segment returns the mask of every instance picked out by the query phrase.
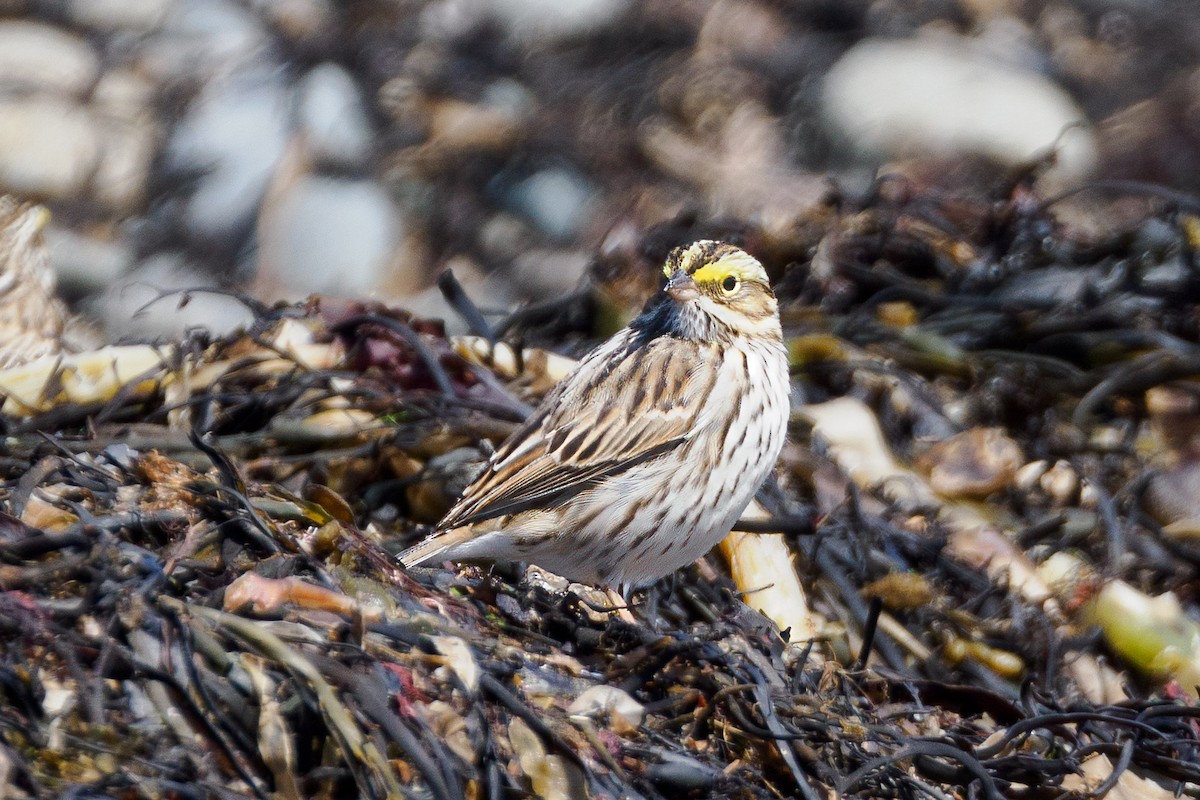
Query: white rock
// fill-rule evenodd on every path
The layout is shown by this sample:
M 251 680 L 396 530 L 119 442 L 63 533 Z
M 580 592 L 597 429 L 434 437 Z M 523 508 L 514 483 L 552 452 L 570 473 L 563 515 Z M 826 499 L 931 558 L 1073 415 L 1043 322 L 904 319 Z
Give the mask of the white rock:
M 44 198 L 63 198 L 80 192 L 98 160 L 99 142 L 94 123 L 87 111 L 70 102 L 43 95 L 23 98 L 0 98 L 0 190 L 22 195 Z
M 175 0 L 69 0 L 67 12 L 70 20 L 78 25 L 104 31 L 118 31 L 147 32 L 159 28 Z
M 267 35 L 265 30 L 257 18 L 240 4 L 229 0 L 188 0 L 174 6 L 166 22 L 166 28 L 170 33 L 189 38 L 198 46 L 203 45 L 210 49 L 206 56 L 214 62 L 243 55 L 263 45 Z
M 594 207 L 593 201 L 594 193 L 593 187 L 581 176 L 574 172 L 558 168 L 548 168 L 534 174 L 509 189 L 508 199 L 513 208 L 549 236 L 560 241 L 569 240 L 586 224 Z
M 156 114 L 152 106 L 157 91 L 155 85 L 142 75 L 132 69 L 116 67 L 106 70 L 97 82 L 90 96 L 90 105 L 93 109 L 125 119 L 132 119 L 142 115 Z
M 537 244 L 537 238 L 530 225 L 523 219 L 509 212 L 499 211 L 488 218 L 477 228 L 477 239 L 485 260 L 495 263 L 512 262 Z
M 1042 75 L 999 63 L 975 53 L 965 39 L 956 45 L 940 39 L 884 40 L 866 40 L 851 48 L 826 76 L 823 95 L 824 114 L 833 127 L 843 133 L 858 150 L 874 158 L 929 154 L 947 156 L 959 153 L 981 154 L 1007 164 L 1018 164 L 1043 154 L 1058 142 L 1058 164 L 1051 180 L 1059 185 L 1082 179 L 1097 162 L 1097 142 L 1084 113 L 1064 90 Z
M 614 728 L 619 735 L 634 732 L 642 722 L 645 715 L 645 707 L 623 690 L 617 687 L 602 684 L 589 687 L 576 698 L 566 710 L 571 717 L 598 718 L 604 720 L 605 724 Z
M 501 26 L 511 38 L 525 44 L 549 43 L 589 34 L 613 23 L 631 5 L 630 0 L 490 0 L 482 5 L 487 15 Z
M 164 294 L 172 290 L 214 286 L 213 278 L 185 263 L 183 257 L 174 253 L 162 252 L 148 258 L 116 285 L 86 304 L 87 308 L 104 326 L 106 339 L 113 341 L 126 337 L 143 339 L 180 337 L 188 328 L 202 327 L 219 336 L 247 326 L 253 321 L 253 316 L 244 304 L 229 296 L 204 292 L 191 293 L 182 308 L 183 294 Z
M 483 105 L 499 113 L 503 119 L 511 120 L 513 125 L 521 126 L 532 118 L 536 111 L 537 101 L 535 95 L 527 86 L 512 78 L 498 78 L 483 88 L 480 97 Z
M 130 70 L 117 68 L 107 71 L 98 82 L 92 94 L 90 108 L 101 144 L 101 156 L 92 179 L 92 197 L 123 216 L 132 213 L 142 204 L 152 162 L 159 150 L 161 130 L 155 113 L 151 105 L 155 89 L 146 79 Z
M 373 181 L 342 180 L 316 176 L 306 176 L 299 179 L 263 212 L 259 241 L 259 285 L 264 293 L 272 291 L 292 300 L 315 292 L 345 297 L 369 296 L 387 281 L 404 233 L 399 213 L 385 190 Z
M 252 72 L 240 77 L 210 84 L 178 124 L 166 148 L 165 162 L 168 169 L 184 173 L 202 173 L 203 177 L 188 202 L 185 218 L 188 229 L 203 239 L 218 240 L 244 226 L 255 214 L 273 170 L 283 153 L 288 140 L 290 116 L 290 91 L 276 80 Z
M 160 28 L 143 47 L 138 61 L 160 80 L 207 79 L 213 76 L 229 76 L 252 64 L 271 61 L 271 39 L 267 30 L 251 12 L 231 0 L 180 0 L 171 4 Z
M 91 294 L 105 289 L 112 285 L 133 267 L 136 256 L 131 245 L 122 239 L 112 241 L 102 240 L 52 224 L 44 232 L 51 264 L 59 280 L 59 284 L 66 292 L 74 294 Z
M 298 89 L 300 95 L 299 108 L 300 124 L 312 156 L 319 162 L 341 166 L 353 167 L 361 165 L 369 155 L 372 139 L 372 130 L 361 93 L 352 76 L 341 66 L 326 62 L 314 68 L 305 76 Z
M 0 88 L 43 91 L 66 95 L 81 95 L 94 83 L 99 71 L 99 59 L 87 42 L 58 28 L 36 22 L 21 20 L 0 20 Z
M 134 213 L 143 202 L 151 165 L 158 150 L 158 132 L 154 122 L 149 117 L 129 122 L 105 120 L 99 124 L 99 133 L 102 149 L 102 154 L 92 179 L 92 197 L 111 210 L 123 214 Z

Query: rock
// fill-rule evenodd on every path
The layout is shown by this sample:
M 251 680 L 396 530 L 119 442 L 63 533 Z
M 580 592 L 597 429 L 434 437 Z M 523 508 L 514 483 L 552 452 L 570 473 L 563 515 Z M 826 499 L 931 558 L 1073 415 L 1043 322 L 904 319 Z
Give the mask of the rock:
M 349 72 L 336 64 L 326 63 L 317 66 L 306 75 L 299 87 L 299 122 L 312 157 L 318 162 L 343 167 L 357 167 L 362 165 L 370 154 L 373 135 L 361 92 Z
M 43 95 L 39 96 L 0 98 L 0 189 L 20 195 L 42 198 L 62 199 L 80 192 L 96 164 L 99 156 L 99 140 L 94 123 L 87 111 L 70 102 Z
M 175 0 L 70 0 L 67 9 L 68 18 L 77 25 L 103 31 L 117 31 L 146 32 L 154 30 L 162 24 Z
M 135 261 L 135 254 L 131 245 L 122 239 L 106 241 L 51 224 L 44 233 L 51 264 L 64 291 L 80 295 L 104 290 L 112 285 L 131 269 Z
M 911 155 L 957 156 L 968 153 L 986 156 L 1011 166 L 1043 155 L 1057 144 L 1058 162 L 1049 177 L 1054 186 L 1077 181 L 1093 170 L 1097 159 L 1096 140 L 1083 112 L 1061 88 L 1042 75 L 991 60 L 971 51 L 967 43 L 924 39 L 902 40 L 868 39 L 851 48 L 826 76 L 823 92 L 824 114 L 829 124 L 846 137 L 855 149 L 874 160 Z
M 498 112 L 507 120 L 511 120 L 512 124 L 521 124 L 529 120 L 535 112 L 536 98 L 529 88 L 515 79 L 505 77 L 494 80 L 483 89 L 481 96 L 484 106 Z
M 574 237 L 588 221 L 593 207 L 594 189 L 589 182 L 577 173 L 561 168 L 549 168 L 536 173 L 512 186 L 506 194 L 506 202 L 512 209 L 526 218 L 548 236 L 558 241 L 567 241 Z
M 927 477 L 932 488 L 944 497 L 982 499 L 1012 485 L 1023 462 L 1023 455 L 1018 444 L 1000 428 L 974 428 L 935 443 L 916 460 L 915 467 Z
M 314 292 L 345 297 L 359 297 L 378 292 L 395 277 L 391 274 L 405 230 L 399 213 L 384 188 L 372 181 L 346 180 L 306 175 L 284 190 L 281 196 L 264 209 L 260 225 L 259 273 L 255 288 L 260 297 L 298 299 Z
M 203 175 L 187 204 L 184 223 L 192 233 L 203 240 L 216 241 L 225 240 L 247 224 L 256 212 L 274 168 L 283 154 L 289 135 L 290 90 L 277 80 L 255 71 L 249 71 L 234 78 L 210 84 L 179 122 L 166 147 L 165 162 L 168 169 L 179 173 Z
M 332 0 L 252 0 L 251 6 L 269 21 L 271 25 L 290 41 L 294 43 L 308 43 L 321 40 L 337 30 L 336 10 Z
M 151 74 L 162 80 L 208 79 L 215 75 L 228 77 L 251 64 L 272 62 L 271 38 L 267 30 L 252 13 L 231 0 L 183 0 L 172 3 L 158 31 L 143 48 L 139 59 Z
M 618 735 L 628 735 L 637 731 L 645 716 L 645 707 L 624 690 L 611 685 L 594 685 L 585 690 L 572 702 L 567 711 L 572 717 L 595 718 L 602 720 L 603 728 L 611 730 Z
M 1083 269 L 1063 266 L 1052 266 L 1044 268 L 1015 273 L 991 294 L 999 300 L 1016 304 L 1053 303 L 1067 303 L 1079 301 L 1087 290 L 1103 278 L 1103 270 L 1098 268 Z
M 592 260 L 591 251 L 579 249 L 565 249 L 561 250 L 535 249 L 520 254 L 511 265 L 513 283 L 525 296 L 541 299 L 563 296 L 578 290 Z
M 510 38 L 525 45 L 548 44 L 593 33 L 614 23 L 631 5 L 630 0 L 493 0 L 483 6 L 488 17 L 500 26 Z
M 477 229 L 477 240 L 485 261 L 493 263 L 510 263 L 538 244 L 537 235 L 524 220 L 511 213 L 500 211 L 487 218 Z
M 253 316 L 243 303 L 228 295 L 199 292 L 189 294 L 163 294 L 171 291 L 214 286 L 213 279 L 201 270 L 191 267 L 179 253 L 162 252 L 148 258 L 121 281 L 87 304 L 89 311 L 104 325 L 106 338 L 111 342 L 124 337 L 144 339 L 163 338 L 179 338 L 188 328 L 201 327 L 217 335 L 224 335 L 253 322 Z
M 1066 460 L 1057 460 L 1039 479 L 1040 488 L 1051 499 L 1055 506 L 1060 508 L 1079 505 L 1079 494 L 1081 483 L 1079 475 L 1072 465 Z
M 158 149 L 158 136 L 150 119 L 135 123 L 106 122 L 100 126 L 99 134 L 102 145 L 102 156 L 93 175 L 93 197 L 112 211 L 122 214 L 134 213 L 142 204 L 151 164 Z
M 153 106 L 157 89 L 154 84 L 133 69 L 117 67 L 106 70 L 97 82 L 90 96 L 90 107 L 99 112 L 120 117 L 124 119 L 132 119 L 143 115 L 152 116 L 158 113 Z
M 41 91 L 70 96 L 80 96 L 95 83 L 100 68 L 98 56 L 87 42 L 58 28 L 36 22 L 20 20 L 2 20 L 0 24 L 0 87 L 10 90 L 27 91 Z
M 114 69 L 105 73 L 97 84 L 92 96 L 91 108 L 101 143 L 101 156 L 92 180 L 92 196 L 111 210 L 123 215 L 134 213 L 142 204 L 151 166 L 160 148 L 161 131 L 152 104 L 155 88 L 142 77 L 129 70 Z

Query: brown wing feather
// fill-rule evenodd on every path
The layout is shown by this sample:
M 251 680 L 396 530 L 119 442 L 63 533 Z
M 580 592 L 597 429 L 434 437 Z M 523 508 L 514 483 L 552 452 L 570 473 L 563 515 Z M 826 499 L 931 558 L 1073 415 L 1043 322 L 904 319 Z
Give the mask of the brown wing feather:
M 499 448 L 487 466 L 438 526 L 440 532 L 534 507 L 550 508 L 601 480 L 658 456 L 683 442 L 693 431 L 717 370 L 696 370 L 701 359 L 709 356 L 706 345 L 677 339 L 656 339 L 638 346 L 633 340 L 635 333 L 627 331 L 591 353 L 545 400 L 530 419 Z M 623 350 L 628 357 L 612 357 Z

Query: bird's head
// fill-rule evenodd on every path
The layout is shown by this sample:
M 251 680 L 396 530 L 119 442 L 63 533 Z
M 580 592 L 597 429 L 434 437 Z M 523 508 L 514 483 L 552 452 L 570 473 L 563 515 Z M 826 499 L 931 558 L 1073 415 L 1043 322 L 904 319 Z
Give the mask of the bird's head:
M 704 240 L 673 250 L 662 269 L 667 280 L 664 291 L 678 310 L 677 321 L 683 334 L 691 338 L 708 339 L 731 335 L 780 338 L 780 331 L 777 302 L 765 270 L 758 260 L 736 246 L 714 241 Z

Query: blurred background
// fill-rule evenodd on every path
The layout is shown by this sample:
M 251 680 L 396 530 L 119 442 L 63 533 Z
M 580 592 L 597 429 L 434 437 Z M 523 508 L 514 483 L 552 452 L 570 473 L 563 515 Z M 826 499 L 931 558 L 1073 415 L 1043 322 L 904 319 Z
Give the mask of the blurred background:
M 719 234 L 749 230 L 764 242 L 793 240 L 834 194 L 868 193 L 881 172 L 945 191 L 993 192 L 1016 174 L 1029 174 L 1040 197 L 1111 179 L 1139 179 L 1193 193 L 1200 182 L 1200 7 L 1186 0 L 644 0 L 0 0 L 0 191 L 46 204 L 54 214 L 46 234 L 61 289 L 75 307 L 100 321 L 106 338 L 170 336 L 197 324 L 221 332 L 249 321 L 246 306 L 229 296 L 199 293 L 182 309 L 174 299 L 151 303 L 163 289 L 233 287 L 268 302 L 319 293 L 397 303 L 425 315 L 450 316 L 433 282 L 448 266 L 483 307 L 497 310 L 569 294 L 606 255 L 630 250 L 666 225 Z M 1091 191 L 1055 208 L 1065 224 L 1108 231 L 1138 217 L 1141 203 Z

